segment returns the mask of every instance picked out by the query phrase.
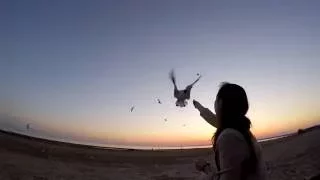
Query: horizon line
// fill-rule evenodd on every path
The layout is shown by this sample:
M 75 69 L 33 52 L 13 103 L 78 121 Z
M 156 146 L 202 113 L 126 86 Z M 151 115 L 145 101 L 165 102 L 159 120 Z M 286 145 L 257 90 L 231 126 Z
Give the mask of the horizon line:
M 202 145 L 191 145 L 164 146 L 156 145 L 152 146 L 144 145 L 129 145 L 111 144 L 97 143 L 93 143 L 82 141 L 73 141 L 73 142 L 66 140 L 68 141 L 54 139 L 35 136 L 29 135 L 22 133 L 0 129 L 0 133 L 4 133 L 13 135 L 18 136 L 22 138 L 24 138 L 31 139 L 29 138 L 36 139 L 42 141 L 46 141 L 64 144 L 68 144 L 71 145 L 88 147 L 101 149 L 112 150 L 169 150 L 190 149 L 195 149 L 208 148 L 212 147 L 212 144 Z M 291 132 L 293 133 L 288 133 L 280 135 L 265 138 L 259 139 L 256 140 L 259 142 L 264 142 L 278 139 L 290 136 L 295 134 L 298 132 Z M 320 125 L 314 125 L 316 126 L 311 126 L 313 127 L 318 126 Z M 311 128 L 312 127 L 308 127 L 307 129 Z

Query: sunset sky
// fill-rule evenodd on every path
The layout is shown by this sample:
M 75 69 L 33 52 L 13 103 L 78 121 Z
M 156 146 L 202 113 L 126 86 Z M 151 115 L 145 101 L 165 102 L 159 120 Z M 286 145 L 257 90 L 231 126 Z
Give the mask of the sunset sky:
M 254 125 L 252 129 L 258 139 L 290 132 L 320 123 L 320 19 L 320 1 L 313 0 L 307 1 L 298 0 L 242 1 L 235 0 L 207 1 L 171 0 L 158 1 L 124 0 L 89 0 L 50 1 L 46 0 L 14 1 L 5 0 L 0 2 L 0 87 L 0 129 L 8 129 L 7 125 L 14 126 L 13 130 L 32 135 L 69 141 L 110 145 L 143 146 L 173 146 L 208 145 L 215 129 L 202 120 L 190 101 L 186 108 L 176 108 L 173 93 L 173 86 L 168 77 L 169 71 L 174 68 L 177 76 L 178 86 L 183 88 L 197 78 L 197 73 L 202 74 L 202 78 L 192 91 L 191 97 L 213 110 L 213 103 L 221 81 L 236 83 L 244 87 L 247 92 L 250 104 L 248 116 Z M 25 131 L 26 123 L 31 123 L 31 130 Z M 157 104 L 156 98 L 162 99 L 163 104 Z M 130 106 L 135 106 L 134 112 L 130 112 Z

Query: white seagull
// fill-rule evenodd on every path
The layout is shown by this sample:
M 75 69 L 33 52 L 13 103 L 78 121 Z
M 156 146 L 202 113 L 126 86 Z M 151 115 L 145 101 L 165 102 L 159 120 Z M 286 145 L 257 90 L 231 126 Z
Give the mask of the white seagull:
M 177 106 L 184 107 L 188 104 L 187 101 L 188 100 L 190 99 L 191 90 L 194 84 L 198 82 L 200 80 L 201 76 L 201 75 L 191 84 L 187 86 L 186 87 L 186 88 L 182 90 L 178 90 L 176 83 L 176 80 L 175 75 L 173 69 L 170 73 L 170 78 L 173 83 L 174 87 L 174 97 L 177 98 L 176 105 Z

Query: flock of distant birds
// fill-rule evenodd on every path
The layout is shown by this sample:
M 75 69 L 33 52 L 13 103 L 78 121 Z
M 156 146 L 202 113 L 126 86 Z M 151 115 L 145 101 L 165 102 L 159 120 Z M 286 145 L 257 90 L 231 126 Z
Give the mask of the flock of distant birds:
M 172 82 L 174 86 L 174 92 L 173 94 L 176 99 L 177 99 L 175 104 L 176 104 L 177 107 L 185 107 L 188 103 L 189 98 L 190 100 L 191 91 L 192 87 L 200 80 L 201 76 L 198 72 L 197 74 L 198 78 L 192 83 L 189 85 L 184 88 L 186 89 L 179 90 L 176 84 L 176 77 L 174 71 L 175 70 L 171 70 L 169 74 L 170 79 Z M 27 128 L 28 132 L 31 128 L 29 122 L 26 126 L 26 130 Z M 158 98 L 156 100 L 158 104 L 162 104 L 162 101 Z M 133 112 L 135 108 L 135 106 L 133 106 L 130 108 L 130 112 Z M 169 119 L 165 118 L 164 121 L 167 122 L 168 120 Z M 186 127 L 186 123 L 181 126 Z
M 198 73 L 197 74 L 198 78 L 192 83 L 191 84 L 186 86 L 185 89 L 179 90 L 176 84 L 176 77 L 174 71 L 175 70 L 171 70 L 169 74 L 169 77 L 172 82 L 174 86 L 174 92 L 173 94 L 176 99 L 177 99 L 175 103 L 177 107 L 183 107 L 187 106 L 189 100 L 191 95 L 191 91 L 194 85 L 199 81 L 202 76 Z M 135 106 L 131 106 L 130 111 L 131 112 L 133 112 L 135 108 Z M 162 104 L 162 103 L 160 99 L 156 99 L 158 104 Z M 165 118 L 164 121 L 167 122 L 167 118 Z M 181 125 L 184 127 L 187 125 L 185 124 Z

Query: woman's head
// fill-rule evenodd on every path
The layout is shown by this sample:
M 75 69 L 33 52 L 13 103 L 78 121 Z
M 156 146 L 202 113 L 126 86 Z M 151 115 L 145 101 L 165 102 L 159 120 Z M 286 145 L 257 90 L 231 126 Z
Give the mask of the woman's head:
M 247 96 L 245 90 L 240 86 L 236 84 L 234 84 L 223 82 L 217 94 L 215 102 L 215 109 L 217 117 L 218 122 L 218 126 L 220 126 L 220 128 L 233 128 L 236 126 L 241 126 L 241 122 L 245 116 L 249 108 Z M 249 127 L 245 127 L 247 128 L 251 127 L 249 123 Z

